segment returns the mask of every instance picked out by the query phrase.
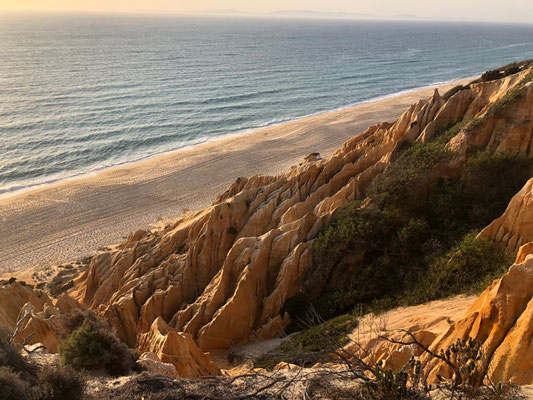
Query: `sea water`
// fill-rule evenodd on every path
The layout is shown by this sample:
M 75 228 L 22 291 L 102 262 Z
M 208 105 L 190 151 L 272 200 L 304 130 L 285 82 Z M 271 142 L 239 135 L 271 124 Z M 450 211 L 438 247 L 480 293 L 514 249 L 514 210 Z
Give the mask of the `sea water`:
M 0 194 L 74 176 L 253 129 L 393 95 L 399 92 L 479 74 L 488 69 L 533 56 L 533 26 L 475 23 L 279 19 L 165 16 L 46 14 L 0 14 Z

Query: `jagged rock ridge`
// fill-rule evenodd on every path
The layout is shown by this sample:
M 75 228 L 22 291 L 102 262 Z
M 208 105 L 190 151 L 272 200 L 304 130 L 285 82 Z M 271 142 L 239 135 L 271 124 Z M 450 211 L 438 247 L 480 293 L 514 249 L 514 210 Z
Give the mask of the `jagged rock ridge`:
M 227 348 L 261 338 L 276 337 L 289 322 L 289 316 L 280 314 L 285 301 L 298 291 L 303 276 L 311 264 L 311 249 L 313 238 L 326 226 L 335 210 L 363 193 L 373 179 L 386 169 L 393 151 L 400 142 L 427 141 L 445 128 L 462 120 L 476 117 L 482 121 L 471 133 L 464 129 L 447 146 L 457 154 L 453 162 L 461 163 L 472 149 L 504 150 L 530 156 L 532 121 L 533 88 L 529 86 L 523 89 L 525 93 L 513 107 L 512 120 L 504 113 L 484 118 L 495 103 L 521 82 L 528 70 L 501 80 L 471 85 L 470 89 L 458 92 L 446 102 L 437 92 L 428 100 L 422 100 L 412 106 L 394 123 L 377 124 L 345 143 L 341 149 L 325 160 L 308 162 L 283 175 L 240 178 L 207 209 L 184 216 L 163 230 L 155 232 L 138 231 L 116 250 L 102 254 L 94 258 L 89 269 L 78 282 L 76 296 L 81 303 L 104 314 L 112 323 L 122 339 L 132 346 L 137 345 L 139 333 L 148 332 L 153 322 L 160 316 L 172 329 L 190 334 L 204 350 Z

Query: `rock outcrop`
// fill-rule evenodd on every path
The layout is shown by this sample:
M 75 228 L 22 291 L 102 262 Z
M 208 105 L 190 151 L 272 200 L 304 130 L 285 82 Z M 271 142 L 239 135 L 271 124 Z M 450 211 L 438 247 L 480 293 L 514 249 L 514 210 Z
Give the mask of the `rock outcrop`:
M 174 366 L 178 377 L 192 378 L 209 375 L 220 375 L 221 372 L 210 359 L 209 355 L 201 351 L 189 334 L 179 332 L 171 328 L 159 317 L 153 323 L 149 332 L 141 335 L 139 342 L 139 349 L 147 353 L 151 353 L 156 355 L 157 359 L 151 361 L 160 361 L 166 364 L 170 364 Z M 145 354 L 145 361 L 148 357 Z
M 523 245 L 533 241 L 533 179 L 530 179 L 518 194 L 513 197 L 503 215 L 495 220 L 480 233 L 480 235 L 492 240 L 497 243 L 501 243 L 511 251 L 515 252 Z
M 462 163 L 473 150 L 509 151 L 531 157 L 533 87 L 522 84 L 530 69 L 497 81 L 475 84 L 444 101 L 437 91 L 431 98 L 414 104 L 394 123 L 377 124 L 345 143 L 340 150 L 325 160 L 314 158 L 282 175 L 240 178 L 207 209 L 186 215 L 159 231 L 138 231 L 117 248 L 94 257 L 88 270 L 77 282 L 75 296 L 80 302 L 106 316 L 124 341 L 131 346 L 140 345 L 138 333 L 149 333 L 141 336 L 143 347 L 150 348 L 147 342 L 156 320 L 159 327 L 164 322 L 173 330 L 191 335 L 202 350 L 225 349 L 261 338 L 265 339 L 280 335 L 290 320 L 282 311 L 284 303 L 298 291 L 311 264 L 311 246 L 316 235 L 327 225 L 336 209 L 362 195 L 374 178 L 385 170 L 394 151 L 401 142 L 426 141 L 447 127 L 465 119 L 475 118 L 447 146 L 457 153 L 453 163 Z M 511 118 L 508 104 L 503 100 L 510 91 L 518 93 Z
M 24 285 L 22 285 L 16 281 L 15 282 L 0 288 L 0 325 L 12 330 L 14 329 L 20 317 L 20 313 L 23 307 L 28 303 L 38 310 L 43 310 L 46 305 L 52 305 L 52 301 L 43 291 L 35 291 Z
M 153 373 L 159 375 L 171 377 L 178 377 L 179 375 L 177 370 L 175 366 L 170 363 L 166 363 L 162 362 L 156 354 L 152 352 L 147 352 L 142 354 L 136 362 L 140 367 Z
M 467 312 L 465 317 L 455 323 L 432 343 L 430 349 L 435 352 L 445 349 L 460 339 L 471 338 L 481 343 L 483 354 L 490 364 L 488 368 L 489 375 L 493 381 L 520 384 L 533 384 L 533 372 L 531 368 L 533 361 L 532 343 L 533 319 L 533 254 L 528 254 L 521 263 L 513 265 L 501 279 L 495 280 L 491 286 L 485 290 Z M 450 369 L 437 360 L 430 360 L 428 370 L 430 381 L 436 381 L 437 374 L 445 377 L 450 375 Z
M 14 342 L 21 345 L 25 344 L 30 345 L 40 343 L 45 346 L 47 352 L 52 354 L 57 352 L 63 336 L 67 333 L 63 325 L 63 319 L 62 314 L 66 314 L 71 312 L 76 309 L 83 309 L 83 307 L 74 299 L 67 294 L 63 294 L 58 299 L 48 302 L 41 306 L 37 306 L 28 301 L 20 310 L 17 318 L 19 327 L 18 331 L 14 338 Z

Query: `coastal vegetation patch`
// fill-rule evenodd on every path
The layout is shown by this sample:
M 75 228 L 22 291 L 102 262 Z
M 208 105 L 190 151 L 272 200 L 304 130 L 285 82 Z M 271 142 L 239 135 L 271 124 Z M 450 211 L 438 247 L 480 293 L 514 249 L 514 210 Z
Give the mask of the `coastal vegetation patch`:
M 383 175 L 370 188 L 367 193 L 373 200 L 369 206 L 355 200 L 339 210 L 325 230 L 318 235 L 313 247 L 313 265 L 301 292 L 288 301 L 285 310 L 295 317 L 294 330 L 298 328 L 298 316 L 304 315 L 310 304 L 324 320 L 352 311 L 356 307 L 361 307 L 367 312 L 377 312 L 402 305 L 413 305 L 453 295 L 478 292 L 506 269 L 512 261 L 512 255 L 500 246 L 475 236 L 478 232 L 504 211 L 510 200 L 531 176 L 532 166 L 528 159 L 506 152 L 479 152 L 471 156 L 459 170 L 448 167 L 453 154 L 446 149 L 446 143 L 471 121 L 462 121 L 443 132 L 429 143 L 415 143 L 402 151 Z
M 137 356 L 123 343 L 117 338 L 106 320 L 89 311 L 84 312 L 77 310 L 65 319 L 64 325 L 68 333 L 59 346 L 59 353 L 63 364 L 70 366 L 77 370 L 104 370 L 112 376 L 126 375 L 136 367 Z
M 449 166 L 454 154 L 446 148 L 447 143 L 472 121 L 467 119 L 447 128 L 427 143 L 416 142 L 397 151 L 390 166 L 382 176 L 375 180 L 366 193 L 372 200 L 370 205 L 359 200 L 354 200 L 336 212 L 330 224 L 317 236 L 312 249 L 313 263 L 301 291 L 287 301 L 284 310 L 290 314 L 293 321 L 287 332 L 298 332 L 288 341 L 254 362 L 257 367 L 272 368 L 281 361 L 308 367 L 321 360 L 320 356 L 341 346 L 352 329 L 343 329 L 357 324 L 357 316 L 369 312 L 380 313 L 395 307 L 415 305 L 455 295 L 480 293 L 493 280 L 504 273 L 513 260 L 513 254 L 489 240 L 477 237 L 478 232 L 503 212 L 510 200 L 531 176 L 533 164 L 527 158 L 505 152 L 492 153 L 480 151 L 470 156 L 460 168 Z M 310 326 L 308 317 L 310 310 L 321 323 Z
M 81 400 L 84 394 L 85 384 L 85 376 L 68 366 L 55 364 L 49 365 L 45 368 L 41 368 L 31 360 L 24 357 L 11 341 L 11 336 L 6 329 L 0 329 L 0 400 L 15 400 Z
M 293 336 L 274 350 L 259 358 L 254 363 L 255 367 L 268 369 L 271 370 L 279 363 L 283 361 L 289 363 L 306 367 L 310 367 L 318 362 L 325 361 L 326 357 L 330 357 L 331 353 L 348 343 L 348 336 L 357 326 L 357 317 L 356 313 L 347 313 L 324 322 L 323 320 L 314 321 L 315 315 L 310 315 L 300 322 L 308 327 Z

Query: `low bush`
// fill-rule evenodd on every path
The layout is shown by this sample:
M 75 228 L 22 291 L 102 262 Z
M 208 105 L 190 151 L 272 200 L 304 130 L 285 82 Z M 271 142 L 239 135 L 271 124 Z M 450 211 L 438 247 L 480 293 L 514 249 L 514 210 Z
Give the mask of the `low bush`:
M 31 391 L 31 387 L 28 382 L 21 379 L 20 375 L 16 373 L 10 368 L 6 366 L 0 366 L 0 400 L 32 400 Z
M 504 67 L 504 75 L 507 76 L 515 74 L 521 71 L 520 65 L 519 64 L 515 62 L 516 63 L 512 63 Z
M 86 310 L 74 309 L 71 313 L 62 315 L 62 322 L 63 328 L 67 335 L 71 334 L 75 330 L 82 326 L 82 324 L 86 321 L 90 324 L 91 328 L 95 331 L 106 331 L 111 330 L 110 326 L 106 320 L 102 318 L 97 316 L 92 310 Z
M 8 367 L 13 373 L 18 374 L 22 380 L 32 383 L 36 383 L 38 370 L 34 365 L 30 364 L 10 342 L 11 335 L 10 335 L 8 330 L 0 327 L 0 367 Z
M 14 345 L 9 342 L 10 337 L 7 330 L 3 329 L 0 332 L 0 400 L 27 400 L 82 400 L 86 381 L 83 376 L 68 366 L 49 365 L 44 367 L 40 367 L 25 359 Z
M 90 313 L 86 316 L 82 313 L 76 313 L 70 320 L 70 327 L 74 329 L 62 342 L 59 348 L 59 352 L 62 362 L 67 365 L 71 366 L 77 370 L 97 370 L 102 369 L 115 376 L 124 375 L 130 372 L 135 367 L 136 355 L 123 343 L 116 337 L 109 326 L 102 320 Z
M 38 396 L 39 400 L 79 400 L 83 398 L 85 386 L 85 381 L 84 376 L 70 367 L 62 365 L 52 365 L 41 372 L 39 377 Z
M 505 76 L 504 73 L 503 73 L 498 70 L 488 70 L 482 74 L 481 79 L 482 82 L 486 82 L 496 80 L 504 77 Z
M 254 362 L 254 365 L 259 368 L 273 369 L 279 362 L 283 361 L 298 365 L 305 367 L 309 367 L 320 361 L 324 360 L 327 355 L 323 354 L 324 351 L 333 351 L 348 343 L 348 335 L 357 327 L 357 317 L 353 314 L 345 314 L 324 322 L 307 328 L 300 332 L 271 352 L 264 355 Z
M 453 154 L 446 149 L 446 144 L 466 126 L 471 120 L 466 119 L 446 129 L 428 143 L 416 142 L 403 150 L 391 164 L 384 175 L 374 180 L 368 190 L 368 195 L 383 202 L 383 208 L 389 208 L 394 207 L 407 212 L 412 212 L 414 207 L 419 207 L 421 203 L 426 203 L 428 190 L 436 175 L 443 175 L 443 171 Z
M 513 261 L 513 255 L 502 247 L 485 238 L 476 238 L 476 233 L 469 233 L 461 241 L 445 254 L 435 259 L 429 266 L 426 273 L 422 274 L 419 280 L 411 289 L 406 292 L 403 302 L 405 304 L 417 304 L 454 295 L 479 293 L 489 285 L 492 281 L 505 273 Z

